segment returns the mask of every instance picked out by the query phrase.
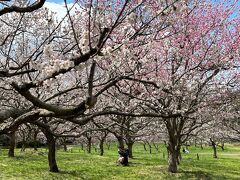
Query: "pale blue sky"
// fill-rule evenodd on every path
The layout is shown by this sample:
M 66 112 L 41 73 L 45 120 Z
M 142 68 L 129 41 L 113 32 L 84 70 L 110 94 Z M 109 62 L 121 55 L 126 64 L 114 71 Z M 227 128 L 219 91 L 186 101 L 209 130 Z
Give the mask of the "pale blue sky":
M 60 3 L 58 4 L 64 3 L 64 0 L 47 0 L 47 2 L 51 2 Z M 239 14 L 240 11 L 240 0 L 237 0 L 237 6 L 239 7 L 236 11 L 236 14 Z M 223 2 L 223 0 L 212 0 L 213 2 L 218 3 Z M 76 0 L 67 0 L 67 3 L 71 3 L 75 1 Z M 236 0 L 230 0 L 230 2 L 234 2 Z
M 63 0 L 47 0 L 47 2 L 52 2 L 59 3 L 63 3 L 65 1 Z M 67 0 L 68 3 L 70 3 L 74 1 L 75 0 Z

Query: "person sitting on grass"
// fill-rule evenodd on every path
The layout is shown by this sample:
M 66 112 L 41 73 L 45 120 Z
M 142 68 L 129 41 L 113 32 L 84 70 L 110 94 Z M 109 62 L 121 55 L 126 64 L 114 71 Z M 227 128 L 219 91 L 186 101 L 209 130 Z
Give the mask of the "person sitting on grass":
M 119 145 L 118 150 L 119 157 L 118 162 L 123 165 L 126 166 L 128 165 L 128 161 L 129 151 L 128 149 L 124 149 L 124 147 L 120 147 Z

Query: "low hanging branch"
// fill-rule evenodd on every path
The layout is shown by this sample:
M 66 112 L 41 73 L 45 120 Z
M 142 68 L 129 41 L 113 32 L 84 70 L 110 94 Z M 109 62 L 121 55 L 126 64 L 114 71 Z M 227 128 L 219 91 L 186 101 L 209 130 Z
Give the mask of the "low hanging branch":
M 46 0 L 39 0 L 35 2 L 32 5 L 24 7 L 14 6 L 15 5 L 7 7 L 6 7 L 1 10 L 0 11 L 0 16 L 2 16 L 4 14 L 13 12 L 22 13 L 28 12 L 32 12 L 42 7 L 44 4 Z

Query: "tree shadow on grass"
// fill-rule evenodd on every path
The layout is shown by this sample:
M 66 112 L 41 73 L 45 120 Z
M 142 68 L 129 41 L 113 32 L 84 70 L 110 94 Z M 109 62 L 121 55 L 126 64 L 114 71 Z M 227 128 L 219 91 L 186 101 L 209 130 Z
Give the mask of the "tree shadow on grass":
M 180 171 L 178 172 L 182 174 L 183 175 L 179 178 L 182 179 L 188 179 L 192 178 L 197 179 L 207 180 L 218 179 L 228 179 L 227 177 L 223 176 L 215 175 L 207 172 L 201 171 Z
M 63 175 L 63 177 L 65 176 L 69 178 L 69 176 L 80 179 L 84 180 L 88 178 L 86 178 L 86 173 L 85 175 L 84 171 L 78 170 L 72 170 L 68 171 L 64 170 L 61 170 L 57 173 L 52 173 L 52 175 L 60 175 L 58 174 Z

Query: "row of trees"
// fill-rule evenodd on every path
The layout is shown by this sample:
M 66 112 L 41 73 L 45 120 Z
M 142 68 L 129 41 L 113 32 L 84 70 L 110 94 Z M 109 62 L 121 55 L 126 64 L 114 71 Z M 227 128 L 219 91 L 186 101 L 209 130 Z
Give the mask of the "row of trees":
M 239 137 L 239 78 L 239 55 L 240 46 L 239 17 L 236 13 L 237 1 L 231 3 L 227 1 L 220 4 L 213 3 L 209 1 L 181 0 L 147 1 L 123 0 L 82 0 L 76 1 L 70 6 L 64 0 L 67 13 L 63 19 L 59 19 L 46 8 L 41 8 L 45 1 L 40 0 L 34 3 L 23 1 L 0 1 L 1 5 L 0 14 L 1 33 L 0 38 L 0 104 L 1 108 L 0 112 L 1 134 L 7 134 L 11 137 L 13 145 L 15 133 L 22 128 L 30 125 L 36 127 L 45 135 L 48 145 L 49 152 L 48 156 L 50 172 L 58 172 L 55 156 L 57 138 L 77 138 L 85 135 L 90 143 L 91 133 L 98 132 L 101 146 L 107 136 L 106 132 L 110 132 L 116 137 L 120 146 L 124 146 L 124 139 L 130 150 L 131 157 L 133 143 L 140 138 L 144 137 L 164 138 L 169 156 L 169 172 L 177 172 L 177 166 L 180 162 L 180 150 L 182 145 L 188 141 L 190 137 L 213 130 L 213 134 L 219 129 L 219 133 L 228 132 L 230 127 L 232 133 L 229 137 L 235 138 Z M 220 130 L 221 125 L 228 128 Z M 152 136 L 158 133 L 162 135 Z

